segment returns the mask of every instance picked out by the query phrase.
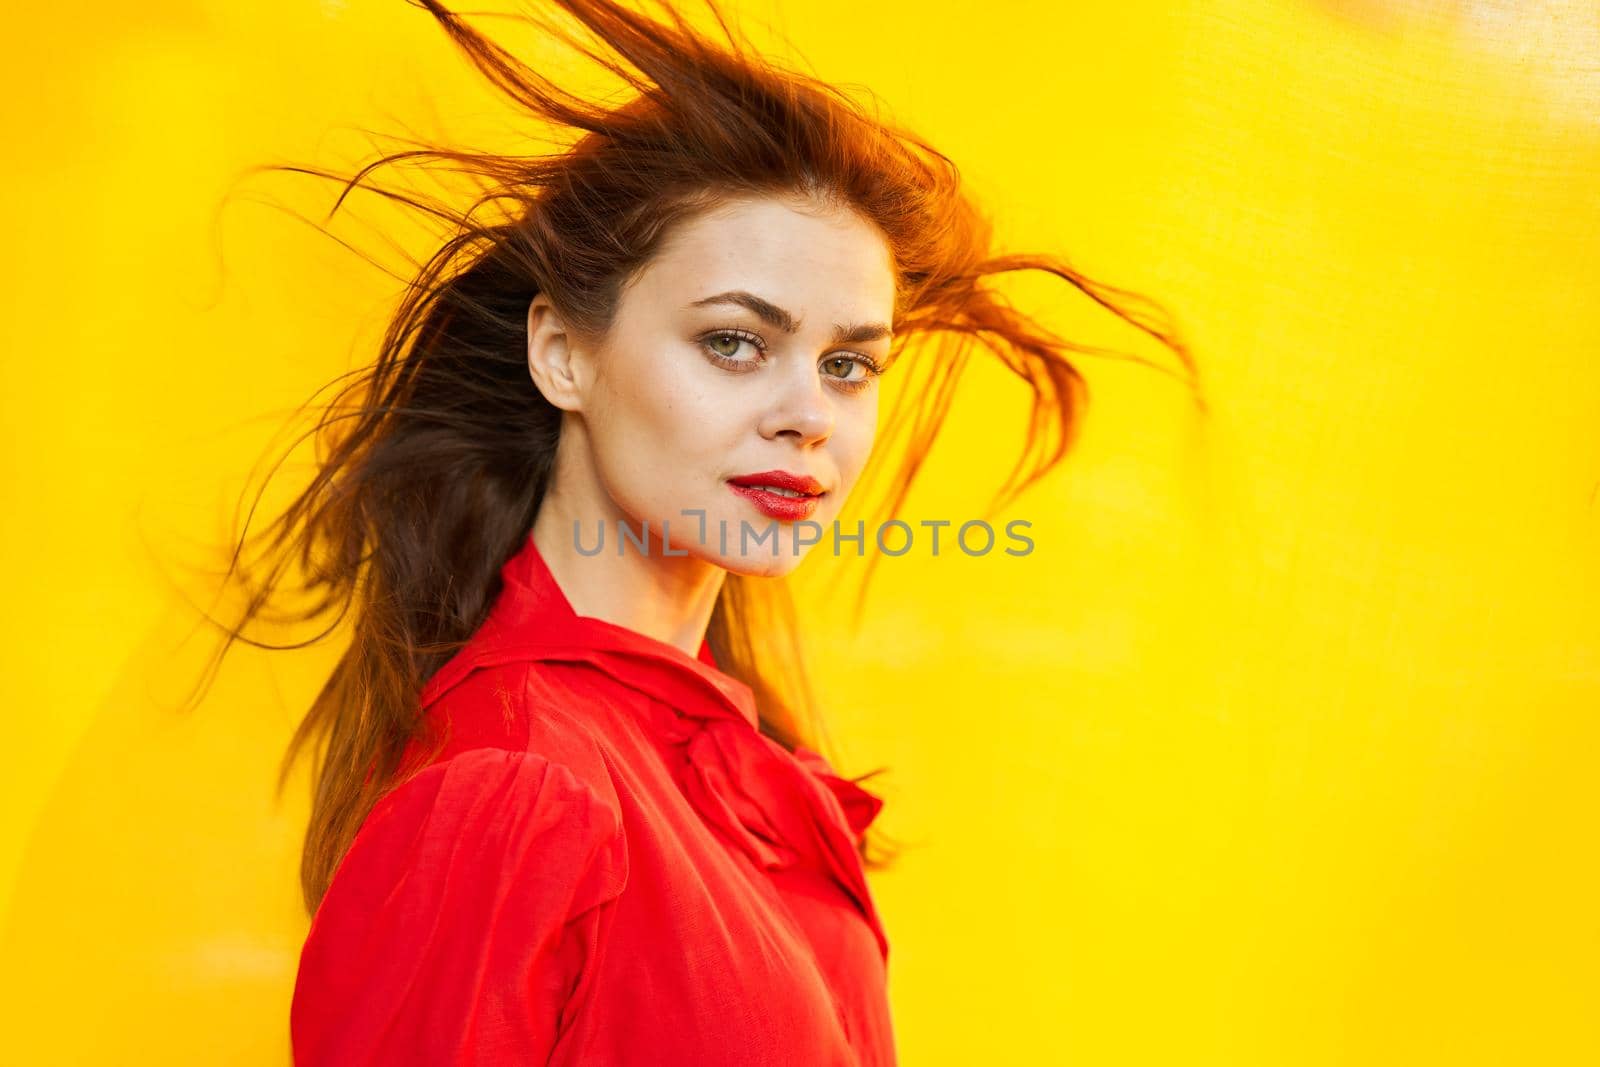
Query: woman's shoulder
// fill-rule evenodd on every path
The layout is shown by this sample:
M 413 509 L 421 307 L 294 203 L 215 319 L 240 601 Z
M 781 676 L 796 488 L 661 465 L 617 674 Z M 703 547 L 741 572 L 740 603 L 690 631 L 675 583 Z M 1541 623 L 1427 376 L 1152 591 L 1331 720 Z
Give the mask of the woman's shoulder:
M 383 794 L 363 828 L 399 815 L 435 836 L 453 837 L 450 829 L 473 828 L 489 835 L 521 835 L 548 830 L 546 823 L 561 822 L 561 835 L 607 843 L 622 836 L 622 821 L 613 790 L 599 786 L 570 762 L 548 753 L 482 746 L 451 753 L 410 774 Z
M 620 820 L 612 806 L 567 766 L 538 753 L 480 746 L 429 764 L 386 793 L 371 811 L 343 858 L 313 918 L 301 955 L 291 1015 L 296 1064 L 453 1064 L 503 1062 L 553 1043 L 563 1002 L 593 946 L 608 903 L 620 895 L 628 880 L 628 856 Z
M 478 668 L 451 688 L 427 708 L 430 737 L 444 737 L 436 761 L 447 761 L 471 754 L 475 765 L 481 765 L 488 751 L 527 754 L 564 768 L 612 808 L 621 812 L 606 732 L 580 697 L 550 682 L 537 663 L 522 661 Z
M 619 895 L 626 881 L 628 864 L 625 831 L 614 797 L 595 787 L 569 765 L 542 753 L 479 746 L 442 758 L 409 775 L 382 795 L 369 813 L 341 863 L 333 883 L 345 896 L 391 903 L 396 886 L 410 884 L 415 891 L 428 883 L 441 893 L 455 876 L 487 887 L 519 883 L 533 871 L 570 891 L 571 896 L 554 915 L 583 910 Z M 429 878 L 413 881 L 414 872 L 428 872 Z

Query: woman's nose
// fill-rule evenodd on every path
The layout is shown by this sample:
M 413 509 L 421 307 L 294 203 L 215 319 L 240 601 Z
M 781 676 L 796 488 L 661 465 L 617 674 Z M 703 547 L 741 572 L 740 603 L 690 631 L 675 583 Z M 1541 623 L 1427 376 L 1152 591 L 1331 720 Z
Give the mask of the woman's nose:
M 787 367 L 779 391 L 763 421 L 762 434 L 768 437 L 789 436 L 796 438 L 798 443 L 809 444 L 826 439 L 833 429 L 835 418 L 833 399 L 828 396 L 819 372 L 813 365 L 803 364 L 792 371 Z

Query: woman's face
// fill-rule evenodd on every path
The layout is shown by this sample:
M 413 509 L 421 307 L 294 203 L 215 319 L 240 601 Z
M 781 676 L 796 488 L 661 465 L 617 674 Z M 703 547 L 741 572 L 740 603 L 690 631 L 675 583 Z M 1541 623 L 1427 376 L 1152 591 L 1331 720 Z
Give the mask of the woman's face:
M 650 529 L 650 553 L 661 554 L 663 529 L 672 548 L 742 574 L 782 574 L 794 567 L 814 543 L 833 551 L 833 523 L 869 457 L 875 435 L 881 387 L 875 372 L 889 357 L 895 276 L 887 243 L 873 227 L 853 213 L 773 198 L 737 199 L 681 225 L 622 293 L 610 334 L 595 348 L 565 333 L 542 295 L 530 309 L 530 368 L 547 398 L 567 411 L 552 489 L 559 510 L 583 521 L 583 547 L 593 549 L 597 520 L 605 525 L 605 554 L 616 553 L 617 520 Z M 809 500 L 735 486 L 736 480 L 774 485 L 784 474 L 812 482 Z

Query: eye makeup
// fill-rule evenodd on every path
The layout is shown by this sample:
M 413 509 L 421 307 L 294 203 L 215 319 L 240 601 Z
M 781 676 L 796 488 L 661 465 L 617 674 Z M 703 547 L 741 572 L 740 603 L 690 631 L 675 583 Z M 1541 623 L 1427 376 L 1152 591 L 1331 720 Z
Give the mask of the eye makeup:
M 767 344 L 759 335 L 746 330 L 734 328 L 720 328 L 701 335 L 696 342 L 708 359 L 714 363 L 727 369 L 740 372 L 754 369 L 766 360 Z M 822 359 L 823 364 L 846 362 L 859 364 L 867 372 L 864 377 L 855 379 L 845 378 L 830 373 L 823 375 L 836 386 L 848 392 L 858 392 L 868 387 L 884 370 L 877 361 L 863 353 L 851 351 L 831 354 Z M 717 345 L 727 346 L 731 341 L 735 352 L 739 343 L 748 344 L 759 352 L 758 358 L 743 359 L 735 358 L 731 353 L 718 349 Z

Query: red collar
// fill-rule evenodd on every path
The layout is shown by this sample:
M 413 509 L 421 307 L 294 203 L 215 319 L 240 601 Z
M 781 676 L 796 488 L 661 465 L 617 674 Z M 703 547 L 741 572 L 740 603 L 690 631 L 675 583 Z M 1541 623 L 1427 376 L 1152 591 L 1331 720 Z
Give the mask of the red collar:
M 482 627 L 423 687 L 420 699 L 424 709 L 477 668 L 514 661 L 543 660 L 592 663 L 624 684 L 670 703 L 681 712 L 697 717 L 736 716 L 755 728 L 759 722 L 752 688 L 718 669 L 708 641 L 702 640 L 698 657 L 692 657 L 676 646 L 598 618 L 577 615 L 530 535 L 500 569 L 502 589 Z
M 883 799 L 851 780 L 839 777 L 824 758 L 804 746 L 789 752 L 761 732 L 752 688 L 718 669 L 706 641 L 695 658 L 679 648 L 601 619 L 577 615 L 530 537 L 501 568 L 502 589 L 482 627 L 423 687 L 421 699 L 424 709 L 477 668 L 513 662 L 546 660 L 592 664 L 620 683 L 656 699 L 664 709 L 660 723 L 672 754 L 668 761 L 675 779 L 697 812 L 761 867 L 775 870 L 803 863 L 829 872 L 856 901 L 887 959 L 888 943 L 856 849 L 856 838 L 882 809 Z

